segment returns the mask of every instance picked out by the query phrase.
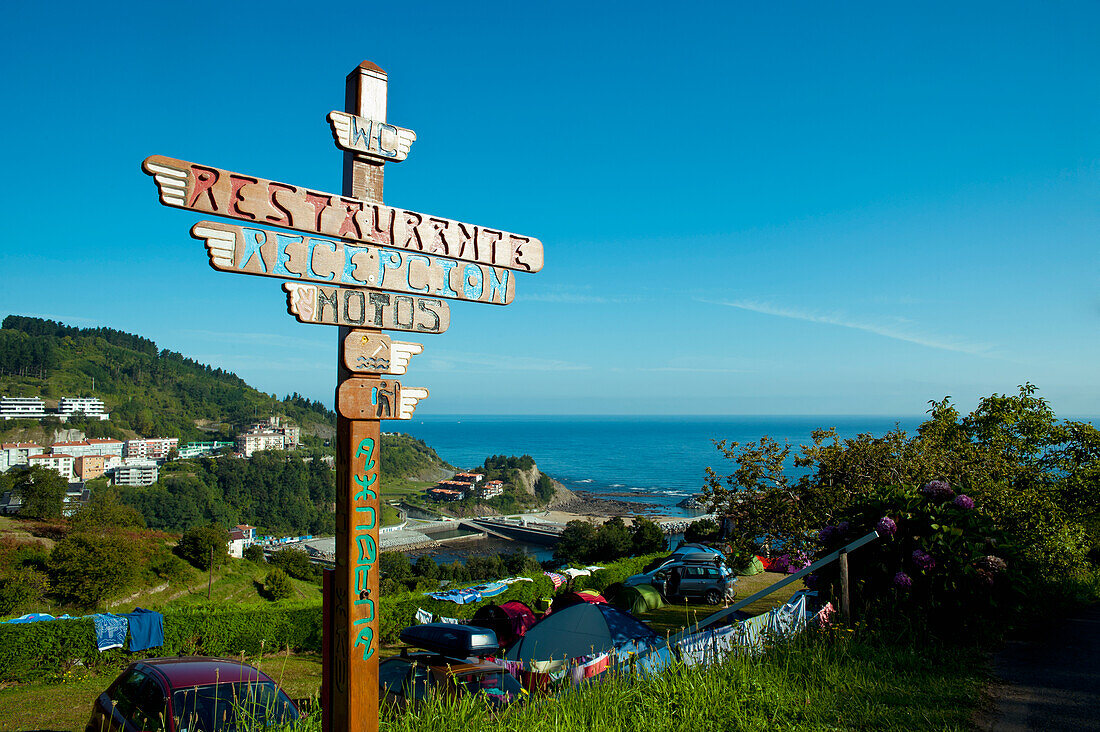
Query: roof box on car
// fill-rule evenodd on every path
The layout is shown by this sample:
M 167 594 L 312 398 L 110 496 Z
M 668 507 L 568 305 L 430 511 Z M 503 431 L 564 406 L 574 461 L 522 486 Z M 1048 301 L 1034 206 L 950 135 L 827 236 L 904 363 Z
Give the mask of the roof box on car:
M 400 633 L 400 640 L 412 647 L 455 658 L 478 657 L 495 654 L 499 651 L 499 644 L 495 632 L 488 628 L 457 624 L 439 623 L 429 623 L 408 627 Z

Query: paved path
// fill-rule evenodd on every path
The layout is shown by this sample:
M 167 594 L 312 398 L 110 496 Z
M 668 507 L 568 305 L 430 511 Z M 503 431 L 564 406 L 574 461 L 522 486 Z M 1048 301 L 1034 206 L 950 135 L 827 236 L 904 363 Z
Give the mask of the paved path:
M 996 717 L 989 728 L 995 732 L 1022 732 L 1028 730 L 1100 730 L 1100 603 L 1070 618 L 1054 623 L 1027 642 L 1016 641 L 1008 643 L 995 660 L 994 671 L 1002 683 L 995 691 Z

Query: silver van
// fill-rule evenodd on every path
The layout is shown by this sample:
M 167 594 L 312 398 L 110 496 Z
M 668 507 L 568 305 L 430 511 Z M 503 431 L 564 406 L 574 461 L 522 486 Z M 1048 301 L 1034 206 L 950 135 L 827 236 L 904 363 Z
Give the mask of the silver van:
M 736 596 L 736 574 L 720 559 L 716 559 L 714 555 L 707 555 L 701 560 L 689 554 L 689 557 L 672 558 L 660 566 L 648 572 L 631 576 L 624 581 L 625 586 L 649 584 L 658 589 L 667 600 L 701 600 L 713 605 L 732 599 Z

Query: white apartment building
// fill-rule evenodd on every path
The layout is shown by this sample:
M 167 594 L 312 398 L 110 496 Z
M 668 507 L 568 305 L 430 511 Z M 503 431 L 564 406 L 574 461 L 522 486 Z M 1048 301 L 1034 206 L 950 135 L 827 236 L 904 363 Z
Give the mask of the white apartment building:
M 124 443 L 119 440 L 107 438 L 92 438 L 87 440 L 59 442 L 55 443 L 51 446 L 51 451 L 69 454 L 75 457 L 82 457 L 94 455 L 106 457 L 112 455 L 119 456 L 123 454 Z
M 26 442 L 24 443 L 3 443 L 0 447 L 0 472 L 4 472 L 16 466 L 28 464 L 28 458 L 33 455 L 39 455 L 45 452 L 44 448 L 32 442 Z
M 81 412 L 89 419 L 107 420 L 110 415 L 104 412 L 105 405 L 99 398 L 85 397 L 68 397 L 59 399 L 58 406 L 58 414 L 61 421 L 65 421 L 77 412 Z
M 250 459 L 254 452 L 261 450 L 283 450 L 287 447 L 285 435 L 280 432 L 249 432 L 238 435 L 236 444 L 237 452 Z
M 137 439 L 125 441 L 125 458 L 138 458 L 160 460 L 166 458 L 171 450 L 178 449 L 179 443 L 178 438 L 152 438 L 148 439 Z
M 41 398 L 35 397 L 9 397 L 5 396 L 0 399 L 0 415 L 5 420 L 24 418 L 29 419 L 40 419 L 47 416 L 45 404 Z
M 146 486 L 155 483 L 159 476 L 159 469 L 156 463 L 151 461 L 126 461 L 113 470 L 113 481 L 115 485 Z
M 69 482 L 76 482 L 77 480 L 74 469 L 75 458 L 71 455 L 62 453 L 50 453 L 33 455 L 28 458 L 28 465 L 43 467 L 56 471 Z

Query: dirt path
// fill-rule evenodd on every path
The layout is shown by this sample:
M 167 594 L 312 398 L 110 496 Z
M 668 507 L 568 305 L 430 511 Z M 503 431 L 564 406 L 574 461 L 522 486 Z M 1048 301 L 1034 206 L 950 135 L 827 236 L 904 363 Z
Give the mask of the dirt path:
M 1022 732 L 1026 730 L 1100 730 L 1100 603 L 1070 618 L 1054 622 L 1030 640 L 1009 642 L 995 660 L 994 672 L 999 681 L 993 690 L 995 717 L 981 728 L 995 732 Z

